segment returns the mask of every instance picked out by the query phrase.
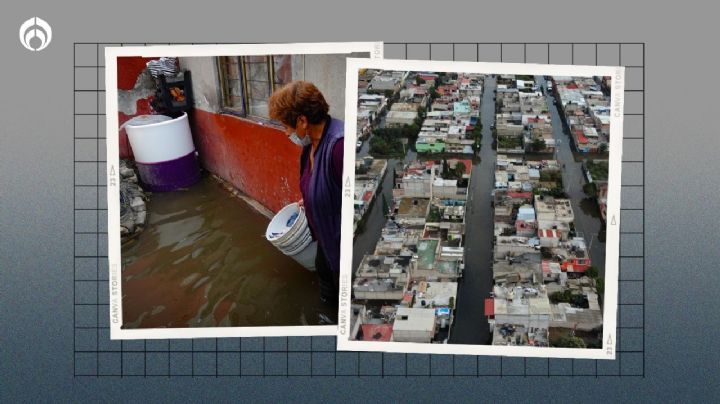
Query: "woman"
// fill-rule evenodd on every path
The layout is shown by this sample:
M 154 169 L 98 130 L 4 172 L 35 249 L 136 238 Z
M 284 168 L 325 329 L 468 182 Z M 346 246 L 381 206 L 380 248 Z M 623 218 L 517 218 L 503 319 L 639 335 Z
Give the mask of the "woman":
M 300 203 L 304 207 L 313 237 L 317 242 L 316 269 L 319 281 L 321 301 L 336 306 L 338 302 L 340 253 L 340 233 L 344 130 L 344 122 L 331 118 L 328 112 L 329 107 L 322 93 L 311 83 L 303 81 L 294 81 L 272 94 L 269 100 L 269 110 L 270 118 L 282 123 L 290 140 L 302 147 L 300 188 L 302 196 Z

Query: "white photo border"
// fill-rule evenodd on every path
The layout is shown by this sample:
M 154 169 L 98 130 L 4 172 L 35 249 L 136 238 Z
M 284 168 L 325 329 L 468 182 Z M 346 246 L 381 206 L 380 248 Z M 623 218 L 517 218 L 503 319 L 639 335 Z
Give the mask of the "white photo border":
M 333 325 L 321 326 L 285 326 L 168 328 L 122 329 L 122 299 L 119 176 L 119 138 L 116 134 L 119 126 L 118 111 L 117 58 L 130 56 L 149 57 L 207 57 L 229 55 L 239 55 L 348 54 L 355 52 L 369 52 L 371 58 L 382 58 L 384 50 L 383 42 L 329 42 L 323 43 L 224 44 L 212 45 L 178 45 L 105 47 L 105 66 L 106 138 L 107 159 L 106 168 L 107 181 L 108 227 L 109 295 L 110 340 L 247 337 L 300 336 L 329 336 L 337 334 L 337 327 Z M 345 160 L 350 156 L 346 151 Z
M 621 176 L 623 135 L 625 68 L 620 66 L 557 65 L 547 64 L 470 62 L 347 58 L 346 67 L 345 153 L 344 170 L 345 174 L 341 227 L 341 265 L 337 347 L 338 351 L 366 351 L 432 354 L 487 355 L 493 356 L 598 359 L 614 360 L 616 356 L 619 257 Z M 353 155 L 356 140 L 358 85 L 359 69 L 375 69 L 401 71 L 417 71 L 498 74 L 563 76 L 612 76 L 610 137 L 609 158 L 607 213 L 608 222 L 606 233 L 606 255 L 603 324 L 603 344 L 601 349 L 479 345 L 451 344 L 430 344 L 403 342 L 350 341 L 348 337 L 351 313 L 353 238 L 353 221 L 354 157 L 348 160 L 347 155 Z

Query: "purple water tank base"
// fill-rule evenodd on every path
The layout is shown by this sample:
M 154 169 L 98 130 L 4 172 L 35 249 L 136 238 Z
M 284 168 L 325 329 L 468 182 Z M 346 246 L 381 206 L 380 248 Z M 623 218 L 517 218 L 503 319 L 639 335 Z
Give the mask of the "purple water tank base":
M 177 159 L 156 163 L 144 163 L 136 162 L 137 167 L 141 183 L 144 189 L 154 192 L 167 192 L 191 186 L 200 180 L 201 176 L 199 164 L 194 151 L 186 155 Z

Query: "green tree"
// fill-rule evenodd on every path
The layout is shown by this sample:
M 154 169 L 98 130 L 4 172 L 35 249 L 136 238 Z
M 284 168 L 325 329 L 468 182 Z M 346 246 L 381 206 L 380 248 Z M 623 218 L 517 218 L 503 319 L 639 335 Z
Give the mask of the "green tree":
M 447 81 L 447 73 L 443 72 L 439 72 L 438 75 L 438 79 L 437 77 L 436 83 L 441 84 L 441 85 L 446 83 Z
M 597 267 L 595 266 L 591 266 L 585 271 L 585 275 L 593 279 L 598 278 L 599 275 L 599 271 Z
M 598 148 L 598 151 L 601 153 L 606 153 L 608 149 L 608 147 L 607 143 L 601 143 Z
M 417 85 L 425 84 L 426 82 L 426 80 L 419 76 L 416 76 L 415 80 Z
M 591 198 L 593 198 L 597 196 L 597 187 L 595 183 L 587 183 L 583 185 L 583 190 L 586 195 Z
M 430 86 L 429 92 L 431 100 L 432 101 L 433 101 L 439 97 L 439 95 L 437 91 L 436 86 L 432 86 L 431 88 Z
M 423 119 L 426 117 L 426 108 L 422 105 L 417 108 L 418 118 Z
M 597 278 L 595 282 L 596 282 L 596 288 L 598 295 L 603 296 L 604 294 L 604 279 L 602 278 Z
M 570 336 L 559 339 L 556 343 L 556 347 L 577 348 L 586 348 L 586 345 L 583 339 L 573 336 Z
M 535 152 L 539 152 L 545 149 L 546 145 L 546 143 L 544 139 L 540 138 L 536 138 L 532 140 L 532 144 L 531 146 L 533 151 Z
M 462 179 L 464 174 L 466 170 L 466 165 L 462 162 L 457 162 L 454 169 L 455 175 L 458 179 Z
M 426 221 L 431 223 L 435 223 L 440 221 L 440 213 L 439 208 L 433 205 L 432 205 L 429 210 L 427 217 L 426 216 Z

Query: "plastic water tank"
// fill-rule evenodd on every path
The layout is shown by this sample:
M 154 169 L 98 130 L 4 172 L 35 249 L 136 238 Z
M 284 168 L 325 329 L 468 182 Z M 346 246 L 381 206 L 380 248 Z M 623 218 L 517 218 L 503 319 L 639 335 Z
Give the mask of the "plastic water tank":
M 170 191 L 192 185 L 200 179 L 200 172 L 187 114 L 183 113 L 180 117 L 174 119 L 163 115 L 141 115 L 130 120 L 124 124 L 135 158 L 141 182 L 146 189 L 157 192 Z

